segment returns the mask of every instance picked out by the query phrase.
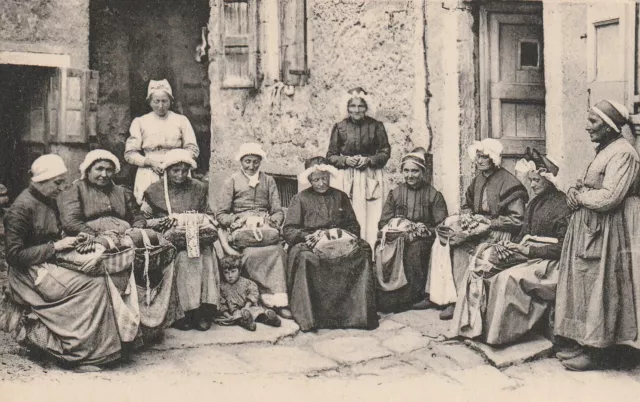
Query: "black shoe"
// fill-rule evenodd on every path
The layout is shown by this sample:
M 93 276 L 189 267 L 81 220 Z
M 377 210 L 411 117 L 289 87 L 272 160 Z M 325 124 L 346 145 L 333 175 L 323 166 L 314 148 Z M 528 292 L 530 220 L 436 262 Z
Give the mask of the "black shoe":
M 206 331 L 210 329 L 212 325 L 212 321 L 216 310 L 216 306 L 208 304 L 203 304 L 196 311 L 193 318 L 192 327 L 193 327 L 200 331 Z
M 256 319 L 255 321 L 269 326 L 276 327 L 280 327 L 281 325 L 281 321 L 280 319 L 274 311 L 269 309 L 266 309 L 265 313 L 260 314 Z
M 439 318 L 442 320 L 451 320 L 453 317 L 455 309 L 456 304 L 450 304 L 439 314 Z
M 238 321 L 238 325 L 250 331 L 255 331 L 256 329 L 256 325 L 251 314 L 248 310 L 242 310 L 241 314 L 242 316 Z
M 192 329 L 192 325 L 191 321 L 192 320 L 187 317 L 185 317 L 175 321 L 172 326 L 172 327 L 182 331 L 187 331 Z

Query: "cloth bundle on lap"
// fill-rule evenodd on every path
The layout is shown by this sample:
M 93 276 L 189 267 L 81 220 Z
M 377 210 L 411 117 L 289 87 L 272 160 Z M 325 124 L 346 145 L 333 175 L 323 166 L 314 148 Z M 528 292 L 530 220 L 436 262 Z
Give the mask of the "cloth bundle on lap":
M 259 247 L 268 246 L 276 244 L 280 241 L 280 233 L 278 229 L 271 226 L 267 219 L 268 213 L 257 213 L 252 211 L 242 214 L 241 222 L 242 226 L 232 231 L 230 237 L 230 243 L 236 248 L 242 249 L 249 247 Z
M 358 240 L 354 235 L 343 229 L 328 229 L 320 232 L 321 234 L 318 241 L 313 249 L 313 253 L 321 259 L 334 259 L 348 256 L 356 250 L 358 245 Z

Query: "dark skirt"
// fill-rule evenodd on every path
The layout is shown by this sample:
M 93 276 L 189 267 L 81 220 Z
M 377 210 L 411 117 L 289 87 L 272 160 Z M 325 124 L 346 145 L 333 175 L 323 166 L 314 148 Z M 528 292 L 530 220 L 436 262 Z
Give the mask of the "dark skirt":
M 321 260 L 303 243 L 294 246 L 289 253 L 287 271 L 290 307 L 295 320 L 303 331 L 322 328 L 348 328 L 373 329 L 378 326 L 375 298 L 375 284 L 371 261 L 371 250 L 366 242 L 360 241 L 359 247 L 348 256 L 330 260 Z
M 391 291 L 384 291 L 378 284 L 377 295 L 377 303 L 378 311 L 385 312 L 397 312 L 409 310 L 413 304 L 425 299 L 425 289 L 429 270 L 431 249 L 433 244 L 433 239 L 418 239 L 411 242 L 405 242 L 403 263 L 405 276 L 407 280 L 407 284 L 401 288 Z

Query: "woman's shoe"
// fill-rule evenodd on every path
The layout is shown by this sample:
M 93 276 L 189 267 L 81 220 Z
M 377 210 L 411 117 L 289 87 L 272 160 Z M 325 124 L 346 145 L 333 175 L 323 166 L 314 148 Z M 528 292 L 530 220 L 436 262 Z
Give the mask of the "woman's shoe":
M 77 373 L 91 373 L 100 372 L 103 370 L 99 367 L 94 365 L 81 365 L 76 367 L 75 367 L 73 371 Z
M 439 318 L 442 320 L 451 320 L 453 317 L 455 309 L 455 304 L 450 304 L 439 314 Z
M 413 304 L 411 307 L 412 310 L 424 310 L 433 308 L 437 307 L 437 305 L 426 298 L 422 300 Z
M 182 331 L 187 331 L 192 329 L 191 323 L 191 319 L 187 317 L 185 317 L 175 321 L 172 326 L 172 327 Z
M 200 331 L 207 331 L 211 328 L 212 324 L 212 320 L 210 318 L 204 317 L 200 317 L 197 322 L 195 326 L 196 329 Z
M 592 353 L 583 353 L 578 356 L 572 359 L 562 361 L 563 366 L 567 369 L 573 371 L 584 371 L 595 370 L 601 368 L 601 364 L 600 364 Z
M 281 317 L 285 319 L 293 319 L 293 317 L 292 312 L 287 308 L 289 307 L 276 307 L 272 309 Z
M 573 359 L 585 353 L 584 349 L 582 347 L 578 346 L 574 346 L 569 348 L 565 348 L 557 352 L 555 356 L 560 360 L 563 361 Z

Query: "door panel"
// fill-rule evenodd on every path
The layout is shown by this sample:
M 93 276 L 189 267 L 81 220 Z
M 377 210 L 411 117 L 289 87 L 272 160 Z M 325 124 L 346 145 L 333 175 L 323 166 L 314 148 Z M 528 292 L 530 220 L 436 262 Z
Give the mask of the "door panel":
M 589 104 L 592 105 L 603 99 L 610 99 L 622 103 L 633 111 L 634 79 L 634 65 L 635 7 L 634 3 L 613 2 L 605 4 L 593 4 L 589 6 L 587 16 L 587 76 L 589 96 Z
M 488 90 L 490 112 L 488 122 L 490 129 L 486 131 L 488 137 L 500 139 L 504 146 L 504 152 L 507 166 L 514 164 L 507 159 L 516 159 L 525 152 L 526 147 L 533 147 L 545 153 L 545 100 L 542 17 L 537 14 L 488 13 L 488 54 L 490 70 Z

